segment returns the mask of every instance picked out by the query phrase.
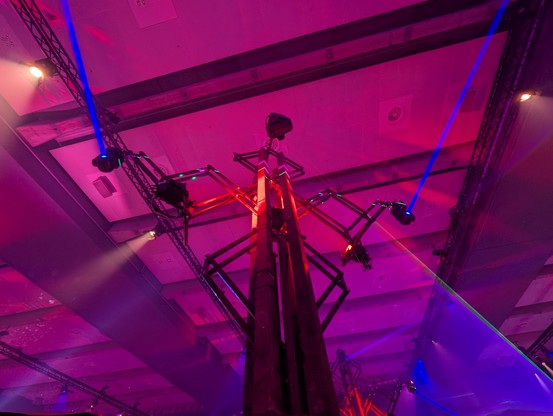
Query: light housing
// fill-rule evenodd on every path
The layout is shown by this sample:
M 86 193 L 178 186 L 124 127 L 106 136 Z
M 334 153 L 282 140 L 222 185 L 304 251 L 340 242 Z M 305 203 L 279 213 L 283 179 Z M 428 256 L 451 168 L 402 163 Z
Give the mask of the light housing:
M 268 135 L 270 139 L 274 139 L 283 140 L 286 134 L 292 130 L 293 126 L 291 120 L 287 117 L 281 114 L 275 113 L 270 113 L 266 120 L 266 130 Z
M 413 213 L 407 211 L 407 207 L 406 204 L 400 201 L 401 202 L 394 202 L 391 208 L 391 212 L 393 217 L 402 225 L 408 225 L 415 221 L 415 217 Z
M 146 233 L 147 239 L 151 241 L 156 239 L 166 232 L 165 228 L 164 227 L 161 223 L 157 223 L 155 227 L 151 230 L 150 230 Z
M 184 210 L 188 206 L 189 194 L 186 187 L 186 183 L 179 183 L 172 180 L 161 182 L 156 186 L 155 193 L 156 196 L 166 203 L 180 210 Z
M 58 71 L 57 67 L 53 64 L 51 60 L 47 58 L 37 60 L 34 64 L 29 65 L 29 71 L 35 78 L 42 79 L 45 77 L 50 77 L 56 75 Z
M 530 100 L 535 94 L 535 92 L 529 91 L 523 91 L 519 96 L 519 100 L 520 102 L 524 102 Z
M 120 149 L 112 147 L 108 147 L 106 150 L 106 155 L 100 155 L 96 157 L 92 160 L 92 165 L 98 168 L 102 172 L 109 173 L 121 166 L 123 161 L 123 151 Z

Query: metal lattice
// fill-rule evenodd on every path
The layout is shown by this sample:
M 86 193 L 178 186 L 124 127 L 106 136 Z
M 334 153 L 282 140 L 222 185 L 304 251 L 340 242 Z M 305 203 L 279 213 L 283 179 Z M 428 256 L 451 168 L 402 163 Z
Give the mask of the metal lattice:
M 458 268 L 464 257 L 470 227 L 474 223 L 475 207 L 485 178 L 497 165 L 503 153 L 514 121 L 518 112 L 518 106 L 513 104 L 528 60 L 530 51 L 543 18 L 545 4 L 544 0 L 519 2 L 520 9 L 511 14 L 511 28 L 493 86 L 462 189 L 455 209 L 451 212 L 452 220 L 444 251 L 447 255 L 442 258 L 437 274 L 453 288 L 456 283 Z
M 546 5 L 544 0 L 535 0 L 514 4 L 520 9 L 511 14 L 510 29 L 504 50 L 480 129 L 467 173 L 455 210 L 451 214 L 451 224 L 437 274 L 439 278 L 431 294 L 413 357 L 420 355 L 422 348 L 430 342 L 432 329 L 440 318 L 439 311 L 449 297 L 448 291 L 449 287 L 455 288 L 459 270 L 467 250 L 470 229 L 475 220 L 475 210 L 483 183 L 486 178 L 498 164 L 508 141 L 512 126 L 518 112 L 518 107 L 514 102 L 530 53 L 543 18 Z
M 245 344 L 245 336 L 243 332 L 235 323 L 231 315 L 218 296 L 210 286 L 204 275 L 202 265 L 190 247 L 184 245 L 184 233 L 179 229 L 179 225 L 173 219 L 167 218 L 159 214 L 163 209 L 160 201 L 155 197 L 154 192 L 139 164 L 136 159 L 130 157 L 122 167 L 124 171 L 136 189 L 163 226 L 171 240 L 183 258 L 240 340 Z M 77 69 L 46 20 L 35 1 L 16 0 L 10 0 L 12 5 L 44 53 L 57 68 L 60 77 L 75 99 L 80 108 L 88 115 L 84 91 L 80 83 Z M 94 99 L 104 143 L 112 147 L 120 149 L 127 154 L 131 153 L 116 130 L 112 113 L 101 107 Z
M 100 400 L 124 412 L 129 415 L 136 416 L 148 416 L 148 414 L 124 403 L 108 395 L 103 391 L 94 388 L 55 369 L 35 357 L 25 354 L 18 349 L 13 347 L 6 343 L 0 341 L 0 353 L 11 359 L 20 363 L 65 385 L 90 395 L 96 399 Z

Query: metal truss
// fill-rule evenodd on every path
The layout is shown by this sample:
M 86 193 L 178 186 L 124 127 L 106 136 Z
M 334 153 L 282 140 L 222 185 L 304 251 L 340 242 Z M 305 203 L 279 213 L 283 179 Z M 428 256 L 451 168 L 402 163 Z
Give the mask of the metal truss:
M 151 208 L 169 237 L 183 258 L 202 285 L 221 313 L 243 343 L 245 339 L 241 330 L 235 324 L 230 313 L 204 276 L 202 265 L 190 247 L 185 244 L 184 231 L 180 229 L 180 224 L 173 219 L 163 215 L 166 209 L 156 196 L 145 172 L 144 165 L 140 157 L 128 157 L 122 168 L 141 196 Z M 84 91 L 80 82 L 77 69 L 45 18 L 34 0 L 10 0 L 12 5 L 44 53 L 58 69 L 58 74 L 75 99 L 80 108 L 88 115 L 88 113 Z M 116 130 L 115 122 L 116 118 L 112 113 L 98 105 L 97 101 L 94 99 L 104 143 L 108 146 L 121 150 L 125 155 L 134 155 L 129 150 Z
M 251 197 L 255 187 L 249 187 L 242 190 L 232 183 L 217 170 L 210 166 L 203 169 L 169 175 L 164 174 L 147 155 L 130 151 L 116 130 L 114 115 L 102 107 L 94 99 L 104 142 L 108 146 L 120 150 L 124 156 L 124 162 L 121 166 L 141 196 L 148 205 L 185 261 L 241 341 L 245 344 L 247 337 L 243 327 L 236 319 L 237 313 L 230 305 L 224 294 L 204 268 L 187 243 L 185 222 L 184 230 L 179 222 L 181 215 L 174 217 L 167 215 L 168 209 L 155 194 L 155 185 L 167 180 L 182 181 L 188 180 L 193 176 L 209 176 L 223 187 L 227 192 L 226 196 L 203 202 L 194 206 L 197 210 L 196 215 L 237 200 L 254 213 L 255 204 Z M 45 54 L 57 68 L 60 77 L 84 112 L 88 115 L 84 91 L 80 82 L 77 69 L 45 18 L 34 0 L 9 0 Z M 254 172 L 258 169 L 251 161 L 257 157 L 257 151 L 243 154 L 235 154 L 235 160 Z M 292 160 L 285 158 L 285 163 L 290 167 L 289 176 L 293 178 L 303 175 L 303 168 Z M 336 277 L 330 286 L 342 286 L 340 278 Z M 271 149 L 266 150 L 271 155 L 277 158 L 277 153 Z M 318 256 L 310 256 L 311 260 Z M 315 212 L 312 207 L 309 212 Z
M 98 390 L 51 367 L 42 361 L 32 356 L 25 354 L 20 350 L 11 346 L 4 342 L 0 341 L 0 353 L 11 359 L 20 363 L 46 376 L 58 381 L 64 385 L 72 387 L 93 397 L 97 400 L 100 400 L 109 405 L 123 412 L 127 415 L 138 416 L 148 416 L 148 413 L 139 410 L 135 407 L 130 406 L 106 394 L 105 389 Z
M 257 185 L 241 189 L 212 167 L 168 175 L 164 174 L 146 154 L 130 152 L 117 131 L 116 117 L 93 100 L 96 106 L 103 142 L 121 155 L 120 165 L 158 220 L 160 225 L 243 344 L 248 346 L 247 375 L 251 364 L 266 366 L 266 357 L 253 359 L 251 346 L 265 336 L 266 323 L 271 324 L 279 320 L 268 321 L 256 316 L 252 301 L 259 302 L 261 298 L 246 297 L 224 271 L 225 266 L 250 250 L 250 244 L 227 256 L 230 251 L 255 236 L 257 247 L 255 276 L 267 282 L 275 277 L 268 267 L 274 267 L 274 255 L 271 248 L 273 242 L 278 242 L 279 250 L 288 260 L 279 259 L 281 271 L 287 280 L 295 276 L 305 284 L 298 293 L 293 288 L 295 302 L 301 305 L 301 323 L 309 327 L 319 322 L 318 310 L 336 287 L 342 291 L 316 332 L 305 334 L 295 328 L 294 334 L 286 342 L 290 375 L 297 377 L 296 371 L 309 376 L 311 381 L 325 386 L 309 392 L 308 398 L 292 399 L 288 407 L 295 409 L 302 407 L 327 405 L 337 409 L 330 373 L 326 376 L 327 361 L 322 332 L 328 325 L 349 292 L 345 284 L 342 272 L 329 262 L 309 244 L 304 243 L 299 231 L 295 199 L 305 215 L 312 214 L 343 236 L 348 244 L 342 258 L 344 263 L 351 259 L 358 261 L 370 269 L 370 259 L 361 243 L 361 238 L 378 216 L 387 208 L 395 208 L 399 203 L 378 201 L 365 210 L 344 199 L 340 195 L 328 190 L 308 202 L 295 195 L 292 190 L 290 179 L 303 175 L 303 167 L 269 148 L 244 154 L 235 154 L 235 160 L 257 175 Z M 207 258 L 203 267 L 188 244 L 187 235 L 189 218 L 236 201 L 253 213 L 263 230 L 263 235 L 254 227 L 252 232 Z M 83 111 L 88 114 L 84 92 L 75 66 L 50 27 L 34 0 L 9 0 L 45 54 L 58 69 L 59 75 Z M 198 203 L 191 202 L 184 187 L 180 188 L 178 183 L 194 179 L 199 176 L 208 176 L 226 190 L 226 195 Z M 318 206 L 332 197 L 359 215 L 350 227 L 343 226 L 321 211 Z M 313 299 L 307 269 L 307 262 L 311 263 L 330 280 L 329 286 L 318 299 Z M 184 197 L 176 205 L 159 196 L 162 184 L 170 184 L 182 190 Z M 276 225 L 279 208 L 268 205 L 265 199 L 272 189 L 278 192 L 282 210 L 281 227 L 286 224 L 286 238 Z M 279 332 L 266 337 L 273 347 L 271 355 L 277 369 L 282 345 Z M 246 311 L 247 321 L 226 295 L 226 290 L 217 283 L 216 278 L 228 287 Z M 269 291 L 263 289 L 258 292 L 272 302 L 276 298 L 276 286 L 264 282 L 263 287 L 272 286 Z M 268 156 L 277 157 L 279 169 L 272 178 L 268 171 Z M 310 359 L 296 361 L 294 342 Z M 270 390 L 261 388 L 260 392 L 273 400 L 276 396 Z M 24 363 L 40 372 L 32 359 Z M 266 405 L 262 397 L 258 397 L 253 405 Z M 264 213 L 257 212 L 258 206 L 263 206 Z M 279 371 L 274 380 L 283 378 Z M 262 335 L 259 339 L 252 334 L 256 332 Z M 250 161 L 259 157 L 257 165 Z M 261 188 L 263 201 L 259 204 Z M 375 215 L 368 214 L 377 207 Z M 249 387 L 260 387 L 258 382 Z M 309 296 L 299 296 L 300 291 Z M 272 343 L 274 336 L 278 343 Z M 247 377 L 250 382 L 256 378 Z
M 252 160 L 257 161 L 258 155 L 258 151 L 249 152 L 240 154 L 238 153 L 234 153 L 234 161 L 238 162 L 248 169 L 254 173 L 257 173 L 258 167 L 256 163 L 252 162 Z M 288 168 L 288 173 L 291 179 L 295 179 L 296 178 L 304 175 L 304 169 L 302 166 L 285 156 L 282 156 L 284 162 Z M 265 147 L 268 156 L 279 157 L 279 153 L 272 149 L 269 143 L 269 146 Z
M 515 99 L 534 43 L 545 14 L 546 0 L 517 1 L 518 12 L 510 14 L 512 21 L 508 23 L 510 28 L 504 51 L 500 63 L 465 179 L 457 204 L 451 215 L 451 224 L 437 273 L 439 278 L 433 288 L 413 356 L 413 363 L 432 339 L 432 331 L 441 317 L 440 311 L 444 304 L 449 301 L 448 287 L 455 288 L 459 270 L 464 260 L 468 246 L 469 234 L 476 215 L 475 209 L 482 185 L 487 176 L 499 163 L 508 140 L 518 109 Z
M 380 409 L 371 399 L 360 393 L 357 384 L 361 371 L 360 365 L 354 360 L 347 357 L 344 350 L 338 348 L 337 353 L 337 358 L 332 367 L 332 371 L 335 379 L 342 387 L 344 391 L 344 396 L 340 410 L 340 416 L 386 416 L 391 414 Z M 392 396 L 392 402 L 389 407 L 395 408 L 395 404 L 399 396 L 399 394 Z
M 544 348 L 547 343 L 553 338 L 553 323 L 551 323 L 530 347 L 526 350 L 526 354 L 531 357 Z
M 551 367 L 547 365 L 548 361 L 551 365 L 551 358 L 552 352 L 548 350 L 545 346 L 553 337 L 553 322 L 542 332 L 534 342 L 528 349 L 521 349 L 523 353 L 537 365 L 549 378 L 553 379 L 553 373 Z
M 518 106 L 515 101 L 529 56 L 545 14 L 546 0 L 516 1 L 517 10 L 510 17 L 508 37 L 488 102 L 464 183 L 455 208 L 451 213 L 451 224 L 444 250 L 446 255 L 442 257 L 437 274 L 451 287 L 455 287 L 459 267 L 464 259 L 470 230 L 476 214 L 475 209 L 483 183 L 487 176 L 499 163 L 508 140 L 514 122 L 518 113 Z
M 308 214 L 312 214 L 316 217 L 323 223 L 342 236 L 346 242 L 347 246 L 341 254 L 342 264 L 344 266 L 351 260 L 361 263 L 364 269 L 372 269 L 371 259 L 362 244 L 361 239 L 369 228 L 386 209 L 392 209 L 406 206 L 403 202 L 391 201 L 383 201 L 377 200 L 366 209 L 360 207 L 346 198 L 341 194 L 330 189 L 326 189 L 318 193 L 309 199 L 305 199 L 296 194 L 294 195 L 299 207 L 298 214 L 300 218 Z M 349 226 L 344 226 L 338 221 L 322 211 L 319 207 L 332 198 L 358 216 Z

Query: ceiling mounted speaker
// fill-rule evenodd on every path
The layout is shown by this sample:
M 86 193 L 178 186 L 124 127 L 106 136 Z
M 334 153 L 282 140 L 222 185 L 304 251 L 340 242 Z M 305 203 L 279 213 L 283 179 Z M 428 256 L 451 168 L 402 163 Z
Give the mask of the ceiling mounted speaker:
M 92 183 L 99 193 L 103 198 L 106 198 L 111 196 L 117 191 L 115 187 L 111 182 L 106 176 L 101 176 L 92 182 Z

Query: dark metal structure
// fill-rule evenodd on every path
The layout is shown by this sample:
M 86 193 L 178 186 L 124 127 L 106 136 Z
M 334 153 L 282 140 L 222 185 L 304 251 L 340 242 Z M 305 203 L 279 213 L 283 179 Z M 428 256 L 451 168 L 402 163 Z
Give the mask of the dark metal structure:
M 521 87 L 531 54 L 541 27 L 546 10 L 550 2 L 543 0 L 516 2 L 511 5 L 514 10 L 506 16 L 509 29 L 509 34 L 484 117 L 476 142 L 469 166 L 457 204 L 450 212 L 451 224 L 445 246 L 440 252 L 440 262 L 437 274 L 439 284 L 434 287 L 425 315 L 425 322 L 417 340 L 417 346 L 413 356 L 417 356 L 431 341 L 430 334 L 440 318 L 438 314 L 440 307 L 447 299 L 450 288 L 460 290 L 464 282 L 459 281 L 459 269 L 464 261 L 470 246 L 471 226 L 477 217 L 478 211 L 481 207 L 479 203 L 487 180 L 491 180 L 504 151 L 519 108 L 515 103 L 518 92 Z M 550 338 L 539 338 L 530 350 L 538 351 L 540 342 L 545 339 L 544 343 Z
M 136 406 L 130 406 L 123 402 L 105 393 L 105 388 L 101 390 L 96 389 L 53 368 L 35 357 L 28 355 L 13 347 L 5 343 L 0 341 L 0 353 L 36 371 L 60 382 L 62 385 L 74 388 L 90 395 L 96 400 L 100 400 L 118 409 L 123 413 L 130 416 L 148 416 L 148 414 L 136 408 Z
M 212 210 L 234 202 L 239 202 L 252 213 L 252 230 L 206 258 L 203 269 L 197 273 L 213 296 L 232 320 L 233 326 L 246 346 L 246 362 L 244 415 L 337 415 L 339 410 L 324 341 L 323 333 L 349 293 L 342 272 L 305 241 L 299 223 L 300 216 L 312 214 L 320 221 L 343 237 L 347 245 L 342 257 L 344 263 L 352 259 L 369 268 L 370 259 L 365 249 L 360 259 L 361 238 L 382 212 L 404 207 L 403 203 L 377 201 L 364 210 L 339 194 L 327 189 L 307 201 L 294 194 L 291 179 L 303 175 L 303 168 L 285 156 L 270 149 L 270 144 L 258 151 L 235 155 L 235 160 L 254 173 L 254 185 L 243 188 L 237 186 L 213 166 L 167 175 L 143 152 L 137 154 L 122 149 L 121 164 L 134 163 L 149 181 L 151 199 L 146 200 L 165 228 L 167 221 L 183 220 L 184 227 L 166 228 L 168 233 L 180 233 L 172 241 L 183 250 L 190 251 L 186 236 L 188 221 Z M 228 193 L 202 202 L 190 202 L 185 182 L 201 177 L 210 177 Z M 224 269 L 244 254 L 250 254 L 251 271 L 247 297 Z M 359 216 L 348 228 L 323 212 L 318 206 L 332 198 Z M 309 268 L 310 264 L 330 280 L 328 286 L 317 298 L 312 287 Z M 325 316 L 320 320 L 318 311 L 336 288 L 341 291 Z M 237 307 L 226 294 L 225 287 L 239 301 Z M 276 161 L 276 168 L 271 172 L 270 161 Z M 375 207 L 379 207 L 373 216 L 368 215 Z
M 444 251 L 447 255 L 441 259 L 438 275 L 452 287 L 456 288 L 458 275 L 455 265 L 461 265 L 468 245 L 470 224 L 474 221 L 478 199 L 485 181 L 501 159 L 510 132 L 518 110 L 518 105 L 513 105 L 520 87 L 530 55 L 544 17 L 547 4 L 545 0 L 514 2 L 515 12 L 508 16 L 510 31 L 484 117 L 457 205 L 451 213 L 452 221 Z
M 387 209 L 397 209 L 402 203 L 377 201 L 365 210 L 348 201 L 334 191 L 326 190 L 307 202 L 293 193 L 291 179 L 304 173 L 302 167 L 268 147 L 255 152 L 235 156 L 235 160 L 254 172 L 255 182 L 251 187 L 239 188 L 212 166 L 192 171 L 166 175 L 146 154 L 130 152 L 117 132 L 113 115 L 96 103 L 103 139 L 119 158 L 118 162 L 151 210 L 183 258 L 246 347 L 246 369 L 244 414 L 250 416 L 293 415 L 331 416 L 340 414 L 323 336 L 323 332 L 348 294 L 343 273 L 305 242 L 299 224 L 299 217 L 310 213 L 344 237 L 347 245 L 342 258 L 344 263 L 352 259 L 370 269 L 370 257 L 362 249 L 361 238 L 378 216 Z M 203 267 L 188 244 L 187 231 L 189 218 L 236 201 L 252 212 L 252 230 L 243 237 L 208 257 Z M 31 1 L 10 1 L 45 54 L 57 67 L 61 78 L 81 108 L 86 113 L 86 103 L 77 70 L 35 2 Z M 191 203 L 184 184 L 194 176 L 209 176 L 225 189 L 226 194 L 200 203 Z M 249 251 L 252 255 L 249 296 L 245 296 L 224 270 L 225 266 Z M 350 227 L 345 227 L 318 209 L 318 205 L 332 197 L 359 216 Z M 311 283 L 309 262 L 330 279 L 329 287 L 316 299 Z M 321 323 L 318 310 L 336 287 L 342 291 Z M 242 310 L 236 309 L 222 287 L 228 287 L 240 302 Z M 220 261 L 220 257 L 251 239 L 251 243 Z M 277 161 L 277 169 L 270 171 L 270 157 Z M 280 326 L 280 310 L 282 310 L 282 330 Z M 377 206 L 374 216 L 368 214 Z
M 338 348 L 337 353 L 337 358 L 332 367 L 332 370 L 335 378 L 342 387 L 344 395 L 340 411 L 340 416 L 385 416 L 392 415 L 398 400 L 402 385 L 399 382 L 394 389 L 386 412 L 381 409 L 372 400 L 361 393 L 358 388 L 358 381 L 361 371 L 359 364 L 354 360 L 347 356 L 344 350 Z

